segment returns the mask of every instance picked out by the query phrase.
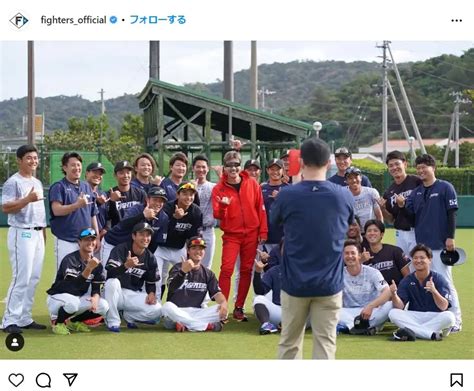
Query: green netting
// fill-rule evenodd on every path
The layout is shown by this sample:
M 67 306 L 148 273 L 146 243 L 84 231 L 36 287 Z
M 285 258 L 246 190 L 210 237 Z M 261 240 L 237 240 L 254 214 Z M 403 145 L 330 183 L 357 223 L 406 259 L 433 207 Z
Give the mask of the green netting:
M 66 151 L 52 151 L 50 154 L 50 184 L 51 184 L 62 179 L 64 176 L 61 169 L 61 159 L 65 152 Z M 103 180 L 101 186 L 102 190 L 107 190 L 116 185 L 116 182 L 113 174 L 113 170 L 114 166 L 106 157 L 102 155 L 100 161 L 104 166 L 106 170 L 106 174 L 103 176 Z M 85 174 L 86 168 L 91 162 L 95 162 L 99 161 L 99 155 L 95 152 L 77 151 L 81 156 L 83 160 L 83 168 L 81 178 L 83 181 L 85 178 Z

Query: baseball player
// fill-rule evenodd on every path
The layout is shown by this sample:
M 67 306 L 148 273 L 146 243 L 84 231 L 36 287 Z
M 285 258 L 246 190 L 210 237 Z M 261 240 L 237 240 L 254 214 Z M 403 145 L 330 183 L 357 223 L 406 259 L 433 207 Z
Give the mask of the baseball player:
M 370 248 L 364 248 L 361 257 L 362 262 L 380 271 L 384 278 L 388 283 L 393 280 L 398 284 L 402 279 L 410 273 L 409 268 L 409 259 L 405 256 L 400 248 L 393 245 L 382 243 L 385 230 L 384 224 L 381 221 L 375 220 L 368 220 L 365 225 L 365 236 Z
M 167 197 L 169 201 L 174 201 L 177 197 L 177 191 L 180 184 L 182 183 L 187 171 L 188 164 L 188 160 L 185 154 L 181 152 L 177 152 L 170 158 L 169 163 L 170 172 L 169 176 L 163 179 L 160 186 L 166 191 Z
M 42 183 L 33 176 L 38 165 L 38 149 L 32 145 L 22 145 L 17 149 L 16 154 L 18 166 L 18 172 L 11 176 L 3 185 L 2 198 L 2 211 L 8 215 L 8 223 L 9 227 L 7 243 L 12 271 L 12 279 L 5 302 L 5 310 L 2 322 L 3 332 L 12 333 L 22 333 L 22 328 L 31 329 L 46 329 L 46 326 L 36 323 L 32 318 L 32 309 L 36 287 L 40 279 L 44 259 L 46 218 Z
M 420 178 L 414 175 L 408 175 L 406 172 L 407 164 L 406 159 L 404 154 L 398 151 L 392 151 L 387 155 L 386 162 L 388 171 L 393 178 L 392 183 L 379 200 L 379 204 L 385 219 L 388 223 L 393 224 L 396 231 L 396 245 L 401 248 L 404 254 L 409 254 L 416 242 L 414 227 L 414 216 L 408 213 L 405 208 L 400 208 L 398 205 L 411 194 L 412 190 L 419 186 L 422 182 Z
M 132 240 L 132 231 L 134 226 L 141 222 L 146 222 L 150 224 L 154 231 L 150 244 L 148 248 L 152 253 L 155 252 L 158 245 L 166 242 L 169 219 L 167 215 L 162 208 L 167 200 L 165 191 L 161 187 L 155 186 L 149 188 L 145 205 L 139 204 L 135 205 L 127 210 L 122 220 L 108 231 L 103 241 L 101 261 L 105 268 L 105 266 L 112 250 L 117 245 Z
M 86 169 L 85 180 L 89 184 L 94 195 L 94 199 L 98 212 L 96 216 L 99 234 L 99 238 L 102 239 L 106 232 L 107 214 L 107 202 L 108 200 L 106 192 L 102 191 L 99 187 L 102 181 L 103 175 L 107 172 L 101 162 L 93 162 L 88 165 Z
M 51 319 L 53 323 L 52 332 L 58 335 L 69 335 L 70 331 L 89 332 L 89 328 L 81 322 L 94 318 L 98 315 L 104 316 L 108 310 L 108 303 L 100 297 L 100 289 L 104 282 L 103 268 L 98 259 L 94 257 L 95 241 L 98 233 L 92 228 L 85 228 L 78 236 L 78 250 L 64 257 L 57 272 L 55 281 L 48 291 L 47 304 Z
M 419 338 L 438 341 L 449 334 L 455 323 L 455 316 L 451 311 L 447 311 L 451 303 L 450 287 L 446 279 L 440 274 L 431 270 L 433 254 L 430 248 L 423 244 L 418 244 L 410 251 L 415 272 L 404 278 L 398 286 L 393 282 L 390 286 L 394 308 L 389 313 L 389 319 L 401 329 L 393 333 L 394 340 L 403 341 L 412 334 Z M 403 310 L 408 303 L 408 310 Z
M 135 174 L 134 178 L 131 181 L 131 185 L 135 187 L 141 188 L 146 194 L 151 187 L 160 185 L 162 180 L 160 176 L 155 175 L 156 168 L 156 164 L 154 158 L 150 154 L 146 153 L 141 153 L 135 160 L 133 165 Z
M 360 219 L 362 229 L 368 220 L 373 219 L 377 219 L 383 222 L 383 216 L 378 201 L 380 197 L 378 192 L 375 188 L 367 187 L 362 185 L 362 175 L 360 170 L 355 167 L 349 167 L 346 171 L 346 182 L 351 193 L 354 198 L 355 213 Z
M 346 176 L 346 172 L 349 167 L 351 167 L 352 161 L 352 154 L 346 147 L 341 147 L 336 150 L 334 155 L 337 168 L 337 172 L 332 176 L 328 178 L 328 181 L 337 184 L 341 186 L 346 186 L 348 185 Z M 361 174 L 361 180 L 362 186 L 368 187 L 372 187 L 372 186 L 368 177 Z
M 163 305 L 162 313 L 165 318 L 165 328 L 175 328 L 177 332 L 187 331 L 222 331 L 222 321 L 227 318 L 227 302 L 218 285 L 217 279 L 213 272 L 202 264 L 206 247 L 206 243 L 202 237 L 196 236 L 187 240 L 187 257 L 183 257 L 181 262 L 174 265 L 170 272 L 168 283 L 168 291 L 167 302 Z M 206 294 L 218 304 L 210 307 L 201 308 L 203 303 L 206 299 Z
M 112 227 L 119 223 L 123 219 L 127 209 L 129 209 L 138 204 L 144 205 L 146 196 L 145 192 L 140 188 L 131 186 L 131 179 L 133 168 L 131 164 L 128 161 L 124 160 L 116 163 L 114 169 L 114 174 L 118 185 L 109 190 L 108 195 L 109 199 L 108 204 L 108 218 L 111 222 Z
M 120 244 L 113 249 L 106 264 L 107 276 L 104 291 L 105 298 L 109 304 L 109 310 L 106 316 L 107 329 L 112 332 L 120 332 L 120 311 L 123 311 L 123 316 L 128 328 L 133 329 L 137 328 L 135 322 L 139 322 L 155 324 L 161 318 L 161 306 L 156 297 L 156 283 L 160 278 L 155 257 L 148 249 L 153 233 L 153 228 L 145 221 L 134 226 L 132 232 L 132 241 Z
M 281 310 L 280 293 L 281 289 L 280 274 L 280 268 L 279 264 L 269 268 L 263 273 L 268 264 L 260 260 L 255 262 L 255 268 L 253 278 L 253 287 L 256 295 L 253 301 L 253 306 L 255 314 L 260 323 L 260 327 L 259 331 L 260 335 L 272 334 L 278 332 L 278 326 L 281 322 Z
M 261 168 L 260 162 L 258 160 L 254 159 L 250 159 L 245 162 L 244 166 L 244 170 L 248 172 L 249 176 L 249 177 L 254 178 L 259 184 L 260 182 Z
M 77 152 L 66 152 L 62 158 L 62 170 L 64 174 L 64 178 L 52 185 L 49 190 L 50 218 L 51 231 L 55 237 L 54 244 L 54 249 L 56 260 L 56 270 L 58 270 L 62 259 L 67 255 L 79 249 L 77 239 L 84 226 L 85 227 L 91 226 L 96 232 L 99 232 L 96 216 L 98 212 L 94 200 L 95 197 L 88 183 L 80 180 L 82 169 L 82 158 Z M 100 250 L 100 240 L 96 237 L 96 251 Z
M 173 265 L 186 255 L 186 240 L 193 236 L 197 236 L 202 228 L 203 218 L 200 208 L 194 203 L 194 199 L 197 192 L 195 185 L 190 182 L 182 182 L 178 188 L 177 193 L 177 199 L 174 201 L 169 201 L 165 204 L 164 209 L 169 218 L 167 235 L 165 243 L 159 244 L 154 254 L 157 259 L 160 276 L 162 276 L 162 283 L 161 292 L 157 292 L 157 296 L 161 298 L 165 290 L 165 279 L 168 275 L 169 264 Z
M 278 247 L 283 235 L 283 229 L 282 225 L 274 225 L 270 224 L 269 219 L 270 212 L 272 205 L 281 189 L 288 185 L 282 181 L 284 165 L 283 161 L 279 159 L 271 159 L 267 164 L 266 169 L 269 180 L 261 185 L 265 209 L 267 213 L 268 234 L 268 238 L 265 244 L 268 253 L 275 247 Z
M 216 222 L 213 215 L 212 202 L 211 198 L 213 189 L 216 184 L 207 180 L 207 176 L 209 172 L 209 159 L 203 155 L 196 155 L 192 161 L 194 177 L 196 181 L 197 194 L 199 195 L 200 203 L 200 207 L 203 217 L 202 236 L 206 244 L 206 250 L 201 264 L 210 269 L 211 269 L 215 250 L 215 233 L 214 229 Z
M 417 157 L 415 161 L 417 173 L 422 180 L 423 184 L 414 189 L 406 200 L 401 200 L 400 207 L 404 207 L 415 216 L 415 234 L 417 243 L 424 243 L 433 250 L 433 258 L 432 269 L 443 276 L 448 282 L 452 297 L 450 310 L 456 315 L 456 323 L 451 332 L 459 332 L 462 328 L 462 316 L 457 292 L 454 284 L 451 267 L 442 263 L 440 256 L 441 251 L 445 248 L 450 251 L 455 249 L 456 214 L 458 207 L 456 191 L 450 182 L 437 179 L 435 175 L 436 163 L 433 156 L 426 154 Z
M 347 240 L 344 244 L 343 257 L 345 265 L 344 272 L 343 305 L 339 315 L 339 320 L 337 328 L 337 332 L 350 332 L 354 327 L 354 319 L 359 316 L 368 322 L 368 329 L 364 331 L 369 335 L 374 335 L 377 329 L 381 329 L 383 325 L 388 319 L 389 312 L 392 308 L 391 297 L 391 293 L 388 285 L 381 273 L 377 270 L 361 263 L 361 254 L 359 244 L 354 240 Z

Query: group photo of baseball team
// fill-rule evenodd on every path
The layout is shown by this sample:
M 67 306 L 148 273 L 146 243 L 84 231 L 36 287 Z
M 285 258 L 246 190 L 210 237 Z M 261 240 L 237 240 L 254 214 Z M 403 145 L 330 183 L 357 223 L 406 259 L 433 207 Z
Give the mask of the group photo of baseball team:
M 362 349 L 381 336 L 387 349 L 412 349 L 421 355 L 426 343 L 445 345 L 464 333 L 463 311 L 473 312 L 461 304 L 452 270 L 461 270 L 468 255 L 456 242 L 457 195 L 452 183 L 437 178 L 437 160 L 430 154 L 419 154 L 414 162 L 417 175 L 407 174 L 407 156 L 398 150 L 389 151 L 385 163 L 393 182 L 380 195 L 353 160 L 351 151 L 343 146 L 335 150 L 333 160 L 338 171 L 328 176 L 331 165 L 331 147 L 321 139 L 314 136 L 305 139 L 298 150 L 288 150 L 266 162 L 261 159 L 242 160 L 239 141 L 228 147 L 220 166 L 212 166 L 210 156 L 200 154 L 189 157 L 181 151 L 170 156 L 168 176 L 158 176 L 155 156 L 141 152 L 133 161 L 116 161 L 110 173 L 99 160 L 84 165 L 80 152 L 68 151 L 61 158 L 62 179 L 45 188 L 36 175 L 39 163 L 39 151 L 32 143 L 16 149 L 17 171 L 3 183 L 1 205 L 8 219 L 7 247 L 11 273 L 1 324 L 4 333 L 24 335 L 25 341 L 38 339 L 59 345 L 86 335 L 79 343 L 97 349 L 119 346 L 126 353 L 127 345 L 135 345 L 133 334 L 145 330 L 147 342 L 159 344 L 162 337 L 170 339 L 167 358 L 172 358 L 172 349 L 181 343 L 176 333 L 186 334 L 197 340 L 191 351 L 217 340 L 225 358 L 233 355 L 224 349 L 248 349 L 234 342 L 241 330 L 250 335 L 258 352 L 259 344 L 266 343 L 276 359 L 334 359 L 341 340 L 346 349 Z M 105 177 L 113 177 L 117 184 L 108 190 L 100 187 Z M 46 264 L 52 265 L 53 275 L 41 275 Z M 39 292 L 39 281 L 48 279 L 46 292 Z M 214 358 L 211 354 L 198 352 L 189 357 Z M 209 181 L 211 170 L 218 176 L 217 184 Z M 200 334 L 212 335 L 212 339 L 198 341 Z

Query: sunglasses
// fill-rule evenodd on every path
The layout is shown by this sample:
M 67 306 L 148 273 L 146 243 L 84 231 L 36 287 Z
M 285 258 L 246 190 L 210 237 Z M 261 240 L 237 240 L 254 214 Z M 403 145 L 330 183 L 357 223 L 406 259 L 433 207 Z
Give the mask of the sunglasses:
M 199 246 L 206 247 L 205 241 L 202 239 L 194 239 L 189 242 L 188 247 L 195 246 Z
M 195 190 L 195 188 L 194 184 L 190 183 L 186 183 L 182 185 L 178 188 L 181 190 L 189 190 L 187 189 Z
M 225 166 L 227 168 L 236 168 L 240 167 L 241 163 L 239 162 L 228 162 L 230 163 L 225 163 L 224 167 Z
M 81 239 L 87 237 L 93 236 L 96 237 L 96 231 L 94 229 L 90 228 L 89 228 L 82 231 L 81 232 L 79 236 Z

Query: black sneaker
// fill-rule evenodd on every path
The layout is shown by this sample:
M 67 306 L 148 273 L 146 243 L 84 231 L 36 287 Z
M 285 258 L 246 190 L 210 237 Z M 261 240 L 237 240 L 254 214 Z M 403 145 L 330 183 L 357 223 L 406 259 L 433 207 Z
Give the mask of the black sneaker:
M 441 341 L 443 338 L 442 332 L 433 332 L 431 336 L 431 340 L 436 341 Z
M 401 328 L 399 329 L 393 333 L 393 337 L 392 340 L 395 341 L 416 341 L 416 337 L 414 332 L 411 329 L 407 328 Z
M 40 330 L 44 330 L 48 327 L 47 326 L 40 324 L 39 324 L 34 321 L 28 325 L 20 327 L 23 329 Z
M 234 311 L 233 312 L 233 318 L 238 321 L 241 322 L 243 321 L 244 322 L 248 321 L 248 319 L 244 313 L 243 308 L 239 307 L 235 307 Z
M 7 326 L 2 330 L 6 333 L 13 334 L 23 333 L 22 329 L 15 324 L 12 324 Z

